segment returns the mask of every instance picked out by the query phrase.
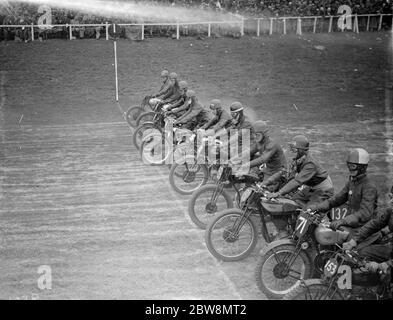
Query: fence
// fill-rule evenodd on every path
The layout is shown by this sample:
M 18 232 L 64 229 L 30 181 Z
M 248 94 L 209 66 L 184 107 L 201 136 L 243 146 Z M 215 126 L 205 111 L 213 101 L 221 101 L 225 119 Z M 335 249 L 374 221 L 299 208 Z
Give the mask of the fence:
M 179 39 L 181 34 L 186 36 L 195 31 L 199 34 L 204 34 L 210 37 L 213 35 L 213 30 L 218 30 L 218 33 L 226 33 L 237 34 L 240 36 L 247 34 L 259 36 L 262 34 L 267 34 L 271 35 L 278 32 L 282 34 L 295 33 L 300 35 L 304 32 L 334 32 L 340 30 L 335 22 L 343 16 L 309 16 L 305 17 L 298 17 L 244 18 L 237 21 L 222 21 L 192 22 L 186 23 L 182 22 L 166 23 L 119 23 L 120 32 L 127 30 L 132 33 L 131 27 L 137 35 L 134 39 L 144 40 L 147 34 L 152 35 L 154 27 L 166 28 L 171 31 L 174 38 Z M 389 27 L 393 30 L 393 14 L 363 14 L 346 16 L 351 22 L 347 28 L 357 33 L 361 31 L 380 31 L 384 25 Z M 68 34 L 67 38 L 71 40 L 75 38 L 74 32 L 84 32 L 85 28 L 95 28 L 95 32 L 100 34 L 105 29 L 105 40 L 109 40 L 113 34 L 113 25 L 107 22 L 99 24 L 62 24 L 50 25 L 56 30 L 60 32 L 64 32 L 64 27 Z M 14 28 L 25 33 L 33 42 L 36 38 L 35 34 L 44 35 L 50 30 L 40 29 L 46 26 L 30 24 L 32 25 L 0 25 L 0 29 L 7 30 Z

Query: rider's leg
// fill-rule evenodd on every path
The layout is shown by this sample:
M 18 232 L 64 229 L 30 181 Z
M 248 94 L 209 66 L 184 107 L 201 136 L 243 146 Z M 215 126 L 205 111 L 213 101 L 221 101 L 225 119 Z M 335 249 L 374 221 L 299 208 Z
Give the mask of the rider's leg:
M 392 244 L 378 244 L 374 245 L 370 245 L 358 251 L 361 256 L 369 258 L 372 261 L 374 261 L 378 263 L 381 263 L 391 258 L 392 250 Z

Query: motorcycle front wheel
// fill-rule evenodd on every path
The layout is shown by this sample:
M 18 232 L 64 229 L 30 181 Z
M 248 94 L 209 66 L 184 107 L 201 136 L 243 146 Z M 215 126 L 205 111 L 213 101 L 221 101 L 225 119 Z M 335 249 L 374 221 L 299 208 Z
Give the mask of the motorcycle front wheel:
M 289 292 L 283 297 L 283 300 L 343 300 L 340 294 L 331 287 L 329 291 L 329 285 L 325 284 L 319 279 L 308 279 L 300 283 L 296 286 Z
M 148 112 L 144 112 L 139 115 L 135 122 L 136 122 L 136 126 L 139 126 L 147 122 L 153 122 L 154 120 L 154 118 L 157 113 L 153 111 L 146 111 Z
M 175 161 L 172 165 L 169 175 L 169 181 L 171 186 L 173 190 L 180 194 L 185 195 L 189 195 L 199 188 L 207 183 L 209 176 L 208 169 L 205 164 L 189 163 L 177 164 Z
M 139 150 L 145 136 L 146 137 L 149 133 L 149 135 L 154 132 L 157 132 L 157 134 L 161 132 L 159 128 L 152 123 L 144 123 L 144 124 L 137 127 L 133 133 L 133 143 L 137 150 Z M 145 133 L 146 130 L 150 130 L 146 132 Z
M 137 118 L 145 111 L 139 106 L 133 106 L 129 108 L 125 114 L 125 117 L 127 122 L 132 128 L 136 128 L 137 126 L 136 122 Z
M 141 158 L 144 164 L 151 165 L 162 165 L 171 161 L 170 157 L 172 154 L 172 149 L 171 151 L 172 146 L 168 140 L 164 138 L 164 136 L 160 133 L 156 132 L 142 140 L 140 147 L 140 152 Z
M 249 256 L 256 246 L 258 239 L 257 225 L 253 220 L 248 217 L 245 217 L 243 211 L 235 208 L 228 209 L 215 216 L 209 223 L 205 232 L 205 239 L 206 245 L 211 254 L 218 260 L 230 262 L 231 261 L 238 261 L 244 259 Z
M 255 276 L 258 288 L 270 299 L 281 299 L 302 281 L 299 279 L 307 279 L 311 277 L 312 267 L 312 262 L 304 251 L 296 252 L 294 245 L 282 244 L 268 251 L 265 255 L 260 257 L 255 272 Z
M 209 221 L 214 217 L 216 213 L 232 207 L 232 197 L 226 190 L 222 190 L 218 195 L 214 193 L 218 193 L 218 186 L 215 184 L 208 184 L 201 187 L 197 190 L 193 192 L 192 196 L 189 201 L 188 209 L 188 213 L 191 219 L 195 225 L 202 229 L 205 229 Z M 214 194 L 215 195 L 215 199 L 213 199 Z

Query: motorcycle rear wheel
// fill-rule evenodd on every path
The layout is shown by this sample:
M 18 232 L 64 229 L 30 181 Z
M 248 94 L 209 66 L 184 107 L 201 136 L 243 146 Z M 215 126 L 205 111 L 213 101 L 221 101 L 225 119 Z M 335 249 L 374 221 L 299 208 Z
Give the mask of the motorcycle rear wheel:
M 210 253 L 218 260 L 229 262 L 242 260 L 249 256 L 256 246 L 258 239 L 257 225 L 250 217 L 244 218 L 243 210 L 232 208 L 223 211 L 212 219 L 207 226 L 205 233 L 205 242 Z
M 344 300 L 341 296 L 337 291 L 332 294 L 327 295 L 328 289 L 329 291 L 329 286 L 321 281 L 320 279 L 308 279 L 301 283 L 296 286 L 289 292 L 283 297 L 283 300 Z
M 302 251 L 295 257 L 295 245 L 283 244 L 268 251 L 265 255 L 260 257 L 255 270 L 255 277 L 258 288 L 270 299 L 281 299 L 295 287 L 300 283 L 300 279 L 307 279 L 311 277 L 312 273 L 312 262 L 306 253 Z M 285 271 L 288 265 L 283 259 L 290 259 L 294 258 L 294 262 L 291 264 L 290 269 L 287 274 Z M 290 274 L 291 271 L 296 274 L 298 278 Z M 270 262 L 273 262 L 273 267 L 269 268 Z M 294 265 L 295 265 L 296 270 L 292 269 Z M 300 264 L 299 268 L 295 264 Z

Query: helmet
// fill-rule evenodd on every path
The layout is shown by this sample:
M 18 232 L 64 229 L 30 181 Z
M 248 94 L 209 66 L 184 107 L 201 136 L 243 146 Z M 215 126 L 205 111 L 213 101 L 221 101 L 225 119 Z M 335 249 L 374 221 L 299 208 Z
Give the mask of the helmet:
M 196 95 L 195 91 L 191 90 L 188 90 L 186 94 L 188 98 L 189 97 L 196 97 Z
M 188 87 L 188 83 L 185 81 L 180 81 L 179 83 L 179 87 L 180 89 L 184 89 Z
M 300 149 L 306 151 L 309 149 L 309 142 L 307 138 L 305 136 L 301 135 L 298 135 L 294 137 L 292 142 L 290 143 L 290 147 L 296 149 Z
M 230 112 L 232 113 L 236 113 L 241 111 L 245 108 L 243 106 L 240 102 L 235 101 L 237 102 L 233 102 L 230 106 Z
M 212 99 L 214 100 L 211 100 L 210 104 L 210 108 L 212 109 L 216 109 L 221 107 L 221 100 L 217 99 Z
M 366 165 L 369 163 L 370 158 L 368 153 L 365 149 L 361 148 L 357 148 L 353 149 L 350 149 L 348 153 L 347 159 L 347 163 L 359 164 Z
M 367 151 L 361 148 L 356 148 L 354 149 L 350 149 L 348 153 L 347 160 L 347 164 L 350 174 L 351 178 L 355 178 L 360 175 L 365 173 L 366 172 L 369 160 L 369 155 Z
M 171 72 L 169 75 L 169 78 L 172 79 L 177 79 L 177 74 L 175 72 Z
M 167 70 L 163 70 L 161 73 L 161 77 L 168 77 L 169 73 Z
M 255 133 L 262 133 L 264 137 L 265 136 L 268 134 L 268 127 L 266 122 L 259 120 L 252 124 L 252 126 L 254 129 Z

